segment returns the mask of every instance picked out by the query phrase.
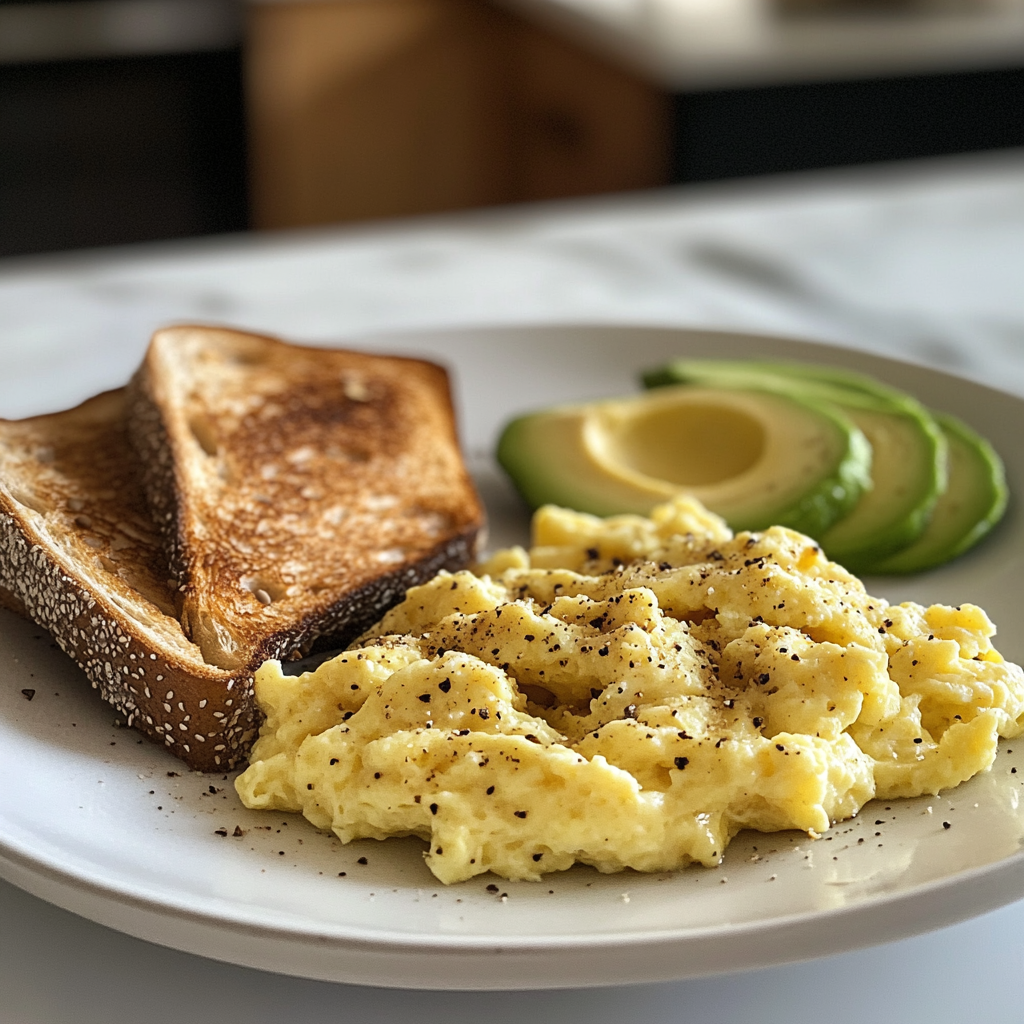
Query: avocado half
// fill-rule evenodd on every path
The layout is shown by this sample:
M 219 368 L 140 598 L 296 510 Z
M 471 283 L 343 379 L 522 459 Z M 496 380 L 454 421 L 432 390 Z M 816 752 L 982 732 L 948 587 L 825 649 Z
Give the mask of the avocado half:
M 940 495 L 946 490 L 948 441 L 929 411 L 910 396 L 857 373 L 813 364 L 679 360 L 643 375 L 644 384 L 652 388 L 683 383 L 699 386 L 757 388 L 831 404 L 847 415 L 866 437 L 872 448 L 871 485 L 850 512 L 827 529 L 808 532 L 818 540 L 830 558 L 859 573 L 876 573 L 884 560 L 914 543 L 925 531 Z
M 814 535 L 824 531 L 857 504 L 870 480 L 871 447 L 862 433 L 844 414 L 811 398 L 758 389 L 678 386 L 667 387 L 629 398 L 557 408 L 520 417 L 507 425 L 498 443 L 497 458 L 530 506 L 553 503 L 600 515 L 627 513 L 646 514 L 657 504 L 684 493 L 697 498 L 737 530 L 783 525 Z

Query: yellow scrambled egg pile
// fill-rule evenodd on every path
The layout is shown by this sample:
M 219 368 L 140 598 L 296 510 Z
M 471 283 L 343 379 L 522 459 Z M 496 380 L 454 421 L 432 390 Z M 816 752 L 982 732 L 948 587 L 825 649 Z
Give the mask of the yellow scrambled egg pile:
M 447 884 L 488 871 L 513 879 L 533 879 L 582 861 L 603 871 L 675 869 L 694 861 L 714 866 L 739 829 L 824 831 L 871 800 L 936 793 L 991 767 L 999 739 L 1024 732 L 1024 674 L 992 648 L 993 624 L 977 606 L 890 605 L 868 595 L 860 581 L 826 558 L 811 539 L 781 527 L 733 537 L 723 522 L 689 499 L 659 507 L 650 519 L 624 515 L 606 520 L 551 507 L 536 513 L 532 550 L 503 550 L 476 573 L 443 573 L 409 593 L 359 645 L 308 674 L 285 677 L 276 661 L 261 667 L 255 693 L 268 718 L 237 789 L 246 807 L 297 811 L 345 841 L 413 834 L 429 840 L 426 863 Z

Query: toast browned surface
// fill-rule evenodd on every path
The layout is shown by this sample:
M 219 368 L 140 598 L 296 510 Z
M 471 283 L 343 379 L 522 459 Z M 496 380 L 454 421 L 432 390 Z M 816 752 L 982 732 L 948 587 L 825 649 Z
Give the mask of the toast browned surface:
M 69 411 L 17 421 L 0 421 L 0 582 L 6 607 L 22 611 L 49 631 L 100 692 L 129 722 L 197 769 L 211 771 L 229 767 L 243 758 L 257 726 L 250 671 L 230 672 L 206 664 L 198 648 L 185 637 L 175 614 L 174 593 L 159 532 L 148 509 L 126 427 L 127 398 L 124 389 L 102 394 Z
M 179 327 L 159 334 L 131 388 L 104 393 L 67 412 L 0 423 L 0 605 L 27 615 L 49 631 L 105 698 L 135 726 L 199 771 L 225 771 L 244 760 L 260 722 L 252 691 L 252 673 L 266 658 L 301 653 L 319 636 L 351 639 L 403 596 L 406 587 L 471 560 L 483 512 L 459 455 L 445 372 L 429 363 L 291 346 L 229 331 Z M 207 657 L 191 634 L 196 623 L 231 642 Z M 160 518 L 154 519 L 144 481 Z
M 272 338 L 207 327 L 176 327 L 158 332 L 131 386 L 131 435 L 142 460 L 149 504 L 165 536 L 184 634 L 198 644 L 208 663 L 227 669 L 305 649 L 319 635 L 351 639 L 371 624 L 411 586 L 445 568 L 461 567 L 473 557 L 484 511 L 460 456 L 446 372 L 430 362 L 347 351 L 292 346 Z

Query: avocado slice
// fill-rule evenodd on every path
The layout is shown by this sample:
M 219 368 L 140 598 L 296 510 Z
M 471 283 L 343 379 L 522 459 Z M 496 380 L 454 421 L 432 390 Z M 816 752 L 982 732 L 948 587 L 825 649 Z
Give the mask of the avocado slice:
M 600 515 L 649 512 L 653 506 L 682 493 L 690 494 L 727 520 L 733 529 L 762 529 L 777 523 L 805 532 L 821 532 L 856 505 L 869 481 L 871 450 L 862 433 L 841 413 L 815 400 L 761 389 L 685 387 L 664 388 L 636 396 L 553 409 L 522 416 L 505 426 L 496 456 L 530 506 L 553 503 Z
M 914 543 L 870 568 L 870 573 L 884 575 L 909 574 L 933 568 L 963 554 L 988 534 L 1005 512 L 1008 496 L 1004 467 L 1001 460 L 988 441 L 954 417 L 942 414 L 933 414 L 946 438 L 948 450 L 948 482 L 946 490 L 937 501 L 926 529 Z
M 935 505 L 946 486 L 946 438 L 929 411 L 908 395 L 855 372 L 812 364 L 679 360 L 643 375 L 648 388 L 683 382 L 704 386 L 758 387 L 835 404 L 864 433 L 873 448 L 872 485 L 849 514 L 824 531 L 810 532 L 820 543 L 829 557 L 855 572 L 866 572 L 887 557 L 912 544 L 924 532 Z

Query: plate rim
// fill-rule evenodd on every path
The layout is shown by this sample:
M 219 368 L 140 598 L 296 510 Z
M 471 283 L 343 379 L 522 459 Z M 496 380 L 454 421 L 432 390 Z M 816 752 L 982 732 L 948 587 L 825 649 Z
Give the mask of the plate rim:
M 314 930 L 307 925 L 259 922 L 257 914 L 207 912 L 144 887 L 109 883 L 64 867 L 52 856 L 20 847 L 13 839 L 0 834 L 0 877 L 68 910 L 81 911 L 40 891 L 55 886 L 62 893 L 70 889 L 88 902 L 112 904 L 111 910 L 134 911 L 277 944 L 311 945 L 329 949 L 341 959 L 330 975 L 285 971 L 303 976 L 397 987 L 476 988 L 530 988 L 561 987 L 524 979 L 513 985 L 461 985 L 453 978 L 435 985 L 407 984 L 400 978 L 367 980 L 341 963 L 349 953 L 390 951 L 400 956 L 433 958 L 470 953 L 487 957 L 500 953 L 526 958 L 552 953 L 627 950 L 633 960 L 655 951 L 678 950 L 701 941 L 717 947 L 739 937 L 753 940 L 778 931 L 798 932 L 839 921 L 855 925 L 900 909 L 937 902 L 930 897 L 954 885 L 958 899 L 941 901 L 922 917 L 907 914 L 882 939 L 857 938 L 828 944 L 819 951 L 796 957 L 778 949 L 756 963 L 730 964 L 726 958 L 719 970 L 706 967 L 690 972 L 683 963 L 668 975 L 639 978 L 643 981 L 702 976 L 823 956 L 914 934 L 982 914 L 1024 896 L 1024 848 L 1000 859 L 896 891 L 868 896 L 849 905 L 810 910 L 752 921 L 646 931 L 557 934 L 547 936 L 365 932 L 342 924 Z M 909 359 L 806 338 L 669 324 L 567 321 L 542 323 L 482 325 L 381 332 L 338 343 L 375 349 L 413 338 L 421 343 L 454 336 L 467 339 L 478 333 L 517 335 L 551 332 L 633 332 L 664 336 L 713 338 L 727 343 L 756 341 L 817 353 L 835 354 L 834 365 L 890 364 L 1024 404 L 1024 399 L 1008 391 Z M 572 985 L 613 985 L 627 980 L 620 971 L 615 977 L 573 978 Z M 189 946 L 146 933 L 136 936 L 190 952 Z M 254 967 L 253 957 L 220 956 L 207 950 L 204 955 Z M 83 915 L 133 935 L 138 933 L 88 912 Z M 964 910 L 966 890 L 983 894 L 981 901 Z M 1014 894 L 999 893 L 1000 881 L 1013 886 Z M 475 451 L 467 445 L 467 458 Z

